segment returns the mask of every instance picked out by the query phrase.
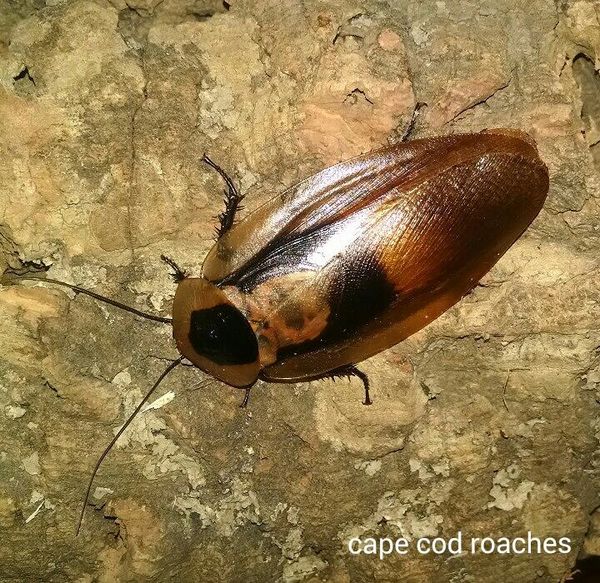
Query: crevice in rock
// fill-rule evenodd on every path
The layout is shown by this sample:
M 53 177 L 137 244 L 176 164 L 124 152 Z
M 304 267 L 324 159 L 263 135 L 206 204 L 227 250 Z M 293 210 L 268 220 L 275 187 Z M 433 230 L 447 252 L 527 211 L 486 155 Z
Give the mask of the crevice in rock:
M 13 77 L 13 86 L 16 93 L 22 96 L 27 96 L 33 94 L 36 90 L 37 87 L 36 82 L 29 69 L 28 66 L 24 66 L 19 72 L 18 74 Z
M 0 224 L 0 253 L 4 255 L 8 268 L 5 273 L 7 274 L 20 275 L 27 273 L 33 273 L 46 272 L 51 267 L 51 263 L 46 265 L 42 259 L 32 260 L 24 260 L 19 257 L 19 249 L 12 236 L 10 228 L 6 225 Z
M 44 386 L 51 390 L 54 393 L 55 397 L 62 399 L 64 398 L 60 393 L 60 391 L 52 384 L 51 384 L 49 380 L 45 379 L 44 380 Z
M 356 14 L 348 19 L 346 22 L 339 26 L 337 31 L 332 41 L 332 45 L 336 45 L 338 41 L 349 37 L 354 39 L 360 43 L 364 42 L 364 36 L 360 30 L 360 21 L 364 15 L 362 12 Z
M 580 116 L 583 122 L 585 135 L 592 157 L 597 168 L 600 169 L 600 100 L 597 99 L 600 94 L 600 74 L 596 71 L 593 59 L 586 54 L 580 52 L 573 60 L 573 74 L 580 90 L 581 107 Z
M 36 84 L 34 79 L 30 72 L 28 67 L 26 65 L 17 75 L 13 77 L 13 81 L 16 83 L 18 81 L 22 80 L 26 80 L 33 84 L 35 86 Z
M 154 20 L 150 13 L 128 6 L 120 11 L 118 19 L 117 30 L 119 34 L 127 46 L 137 52 L 139 52 L 146 42 L 148 32 Z
M 0 251 L 5 257 L 6 263 L 12 268 L 17 268 L 21 266 L 21 262 L 19 259 L 19 253 L 18 248 L 11 235 L 10 229 L 6 226 L 0 224 Z
M 355 88 L 345 96 L 344 103 L 347 103 L 351 105 L 357 105 L 361 101 L 365 102 L 371 105 L 375 104 L 368 96 L 365 91 L 364 91 L 359 88 Z
M 229 11 L 231 7 L 231 4 L 225 1 L 215 3 L 211 3 L 207 6 L 195 8 L 190 10 L 189 13 L 195 20 L 202 22 L 208 20 L 214 16 L 219 14 L 223 14 Z
M 507 79 L 507 80 L 496 87 L 489 94 L 485 96 L 473 103 L 465 107 L 458 112 L 450 119 L 446 123 L 446 125 L 456 120 L 459 120 L 465 113 L 469 112 L 479 106 L 484 105 L 492 98 L 496 96 L 499 93 L 508 88 L 512 80 L 512 76 Z
M 598 573 L 600 573 L 600 556 L 592 556 L 581 559 L 578 559 L 569 575 L 568 579 L 564 580 L 572 583 L 596 583 L 598 580 Z

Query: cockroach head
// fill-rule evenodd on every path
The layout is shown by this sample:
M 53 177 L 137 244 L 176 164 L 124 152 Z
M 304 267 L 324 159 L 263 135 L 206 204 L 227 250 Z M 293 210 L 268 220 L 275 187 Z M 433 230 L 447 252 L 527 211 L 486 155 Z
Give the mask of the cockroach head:
M 242 388 L 251 386 L 257 379 L 260 368 L 257 338 L 248 320 L 229 300 L 219 288 L 204 278 L 195 278 L 187 277 L 178 284 L 173 305 L 173 331 L 178 350 L 196 366 L 211 375 L 229 385 Z

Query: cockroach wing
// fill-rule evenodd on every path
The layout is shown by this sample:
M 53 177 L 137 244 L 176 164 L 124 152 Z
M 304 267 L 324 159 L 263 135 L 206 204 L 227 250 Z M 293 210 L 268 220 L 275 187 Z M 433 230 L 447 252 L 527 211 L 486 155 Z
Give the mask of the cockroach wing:
M 387 147 L 324 170 L 269 201 L 238 224 L 215 245 L 204 265 L 204 276 L 226 289 L 235 289 L 240 306 L 254 326 L 259 338 L 264 379 L 279 380 L 310 378 L 366 358 L 401 341 L 436 318 L 469 291 L 531 223 L 543 205 L 548 188 L 548 173 L 531 140 L 524 134 L 508 130 L 493 131 L 419 140 Z
M 341 214 L 348 215 L 356 208 L 360 208 L 411 177 L 429 158 L 433 163 L 439 150 L 452 149 L 464 136 L 448 136 L 429 140 L 417 140 L 377 150 L 327 168 L 282 192 L 257 209 L 220 238 L 208 254 L 203 265 L 203 274 L 209 281 L 219 281 L 244 268 L 249 261 L 259 255 L 261 251 L 277 247 L 282 239 L 299 236 L 308 231 L 313 231 L 328 220 L 334 220 Z

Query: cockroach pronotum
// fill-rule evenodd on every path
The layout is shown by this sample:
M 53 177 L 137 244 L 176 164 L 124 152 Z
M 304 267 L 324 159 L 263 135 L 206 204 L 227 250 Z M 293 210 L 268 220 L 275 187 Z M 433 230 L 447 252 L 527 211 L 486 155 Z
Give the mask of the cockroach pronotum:
M 355 364 L 403 340 L 428 324 L 470 291 L 527 228 L 540 211 L 548 192 L 548 170 L 538 155 L 534 141 L 525 133 L 514 130 L 496 129 L 477 133 L 420 139 L 388 146 L 323 170 L 281 193 L 234 225 L 235 215 L 242 197 L 227 174 L 206 156 L 204 160 L 226 181 L 225 211 L 219 216 L 218 239 L 204 261 L 201 277 L 191 277 L 166 256 L 177 284 L 171 318 L 148 314 L 68 283 L 44 279 L 141 316 L 173 325 L 173 333 L 180 356 L 167 367 L 98 459 L 91 476 L 77 528 L 79 533 L 94 477 L 105 456 L 166 375 L 185 359 L 229 386 L 245 389 L 244 406 L 255 381 L 295 382 L 342 376 L 358 377 L 364 385 L 366 405 L 371 404 L 368 378 Z

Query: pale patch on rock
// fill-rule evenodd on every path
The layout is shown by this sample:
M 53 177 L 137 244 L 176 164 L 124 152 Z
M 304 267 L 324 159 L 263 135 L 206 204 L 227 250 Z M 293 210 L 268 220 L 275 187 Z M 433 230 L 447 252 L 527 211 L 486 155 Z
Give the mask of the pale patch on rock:
M 286 583 L 297 583 L 305 580 L 310 576 L 324 569 L 327 565 L 327 563 L 317 556 L 313 555 L 298 558 L 296 561 L 284 565 L 282 579 Z
M 355 463 L 354 467 L 365 472 L 368 476 L 372 476 L 379 472 L 382 464 L 381 460 L 370 460 L 366 461 L 360 462 Z
M 535 483 L 527 480 L 517 483 L 520 471 L 516 464 L 512 464 L 506 468 L 498 471 L 493 480 L 493 485 L 489 495 L 495 500 L 487 504 L 487 508 L 496 508 L 507 511 L 522 508 L 534 486 Z
M 287 503 L 282 502 L 278 502 L 275 507 L 273 511 L 270 515 L 269 518 L 271 522 L 275 522 L 277 519 L 288 507 Z
M 123 388 L 131 384 L 132 380 L 131 376 L 128 369 L 121 371 L 114 376 L 112 380 L 112 383 L 121 388 Z
M 304 546 L 302 537 L 303 529 L 299 527 L 295 527 L 290 530 L 284 543 L 281 547 L 282 555 L 289 560 L 296 560 L 300 555 Z
M 291 506 L 288 508 L 287 515 L 287 519 L 290 524 L 297 525 L 299 521 L 299 508 L 295 506 Z
M 419 459 L 411 458 L 409 461 L 409 467 L 412 474 L 418 471 L 419 479 L 425 481 L 433 477 L 433 473 L 430 472 L 427 468 Z
M 429 40 L 430 36 L 429 32 L 426 30 L 424 25 L 417 23 L 410 28 L 410 33 L 415 43 L 419 46 L 425 46 Z
M 112 489 L 104 487 L 96 487 L 94 490 L 92 495 L 94 499 L 98 500 L 102 500 L 104 498 L 109 496 L 115 492 Z
M 237 478 L 233 479 L 230 494 L 225 498 L 219 501 L 215 510 L 215 525 L 219 533 L 224 536 L 231 536 L 235 530 L 246 523 L 261 524 L 259 503 L 256 494 L 250 489 L 248 485 Z
M 235 477 L 226 496 L 212 505 L 205 504 L 199 500 L 200 492 L 192 491 L 185 495 L 177 496 L 173 505 L 189 519 L 191 514 L 195 514 L 200 517 L 203 529 L 213 525 L 220 536 L 229 537 L 240 527 L 247 523 L 258 524 L 262 523 L 257 496 L 250 488 L 248 484 Z
M 177 496 L 174 501 L 174 508 L 185 515 L 187 521 L 189 521 L 191 515 L 194 514 L 198 516 L 202 528 L 207 528 L 215 523 L 216 513 L 212 508 L 200 501 L 198 497 L 199 493 L 191 491 L 189 494 Z
M 33 475 L 39 475 L 41 472 L 41 468 L 39 460 L 39 455 L 37 451 L 22 459 L 22 464 L 24 469 L 28 474 Z
M 515 435 L 522 437 L 529 438 L 534 438 L 534 433 L 533 429 L 540 424 L 544 424 L 548 421 L 542 418 L 535 418 L 519 424 L 514 431 Z
M 22 417 L 27 413 L 27 409 L 19 406 L 7 405 L 5 408 L 5 414 L 8 418 L 13 419 L 17 419 Z
M 143 475 L 149 479 L 157 479 L 160 475 L 178 471 L 185 474 L 190 485 L 194 489 L 205 485 L 204 471 L 202 466 L 194 459 L 180 452 L 174 453 L 175 450 L 169 449 L 168 453 L 164 452 L 159 453 L 160 449 L 156 444 L 153 448 L 153 457 L 159 458 L 147 463 L 143 470 Z
M 439 533 L 439 528 L 445 518 L 440 514 L 436 513 L 437 505 L 447 501 L 451 485 L 443 490 L 438 491 L 432 499 L 416 490 L 403 490 L 397 494 L 393 492 L 386 492 L 380 497 L 376 511 L 372 514 L 362 523 L 347 526 L 337 533 L 337 537 L 346 544 L 350 538 L 378 531 L 382 522 L 395 527 L 401 535 L 409 540 L 421 537 L 433 537 Z

